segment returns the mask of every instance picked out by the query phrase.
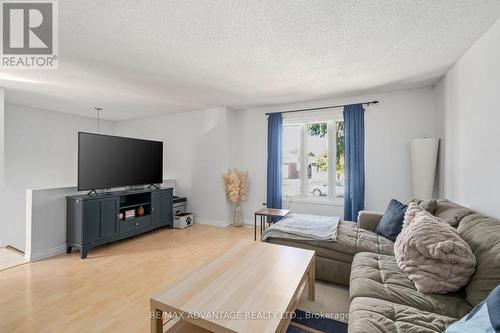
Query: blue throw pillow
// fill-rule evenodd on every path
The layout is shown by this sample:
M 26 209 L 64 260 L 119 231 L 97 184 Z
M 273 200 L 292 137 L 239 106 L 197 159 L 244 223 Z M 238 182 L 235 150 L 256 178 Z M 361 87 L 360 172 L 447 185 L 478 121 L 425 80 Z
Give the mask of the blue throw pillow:
M 500 284 L 492 291 L 486 299 L 475 307 L 470 313 L 460 320 L 449 326 L 445 333 L 500 333 Z
M 378 234 L 394 242 L 399 234 L 401 232 L 405 213 L 408 207 L 408 206 L 392 198 L 386 210 L 375 231 Z

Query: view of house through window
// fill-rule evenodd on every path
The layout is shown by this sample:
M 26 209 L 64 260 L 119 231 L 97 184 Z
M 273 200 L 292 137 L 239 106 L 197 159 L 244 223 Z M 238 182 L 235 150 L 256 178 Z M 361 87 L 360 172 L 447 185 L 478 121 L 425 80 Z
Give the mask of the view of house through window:
M 283 140 L 282 191 L 284 198 L 319 199 L 333 199 L 344 197 L 344 124 L 341 118 L 331 120 L 314 122 L 310 121 L 298 122 L 284 122 Z
M 283 131 L 283 158 L 282 175 L 283 179 L 282 184 L 282 192 L 284 197 L 290 197 L 301 196 L 300 186 L 301 160 L 300 154 L 301 150 L 301 139 L 302 125 L 298 125 L 285 125 Z

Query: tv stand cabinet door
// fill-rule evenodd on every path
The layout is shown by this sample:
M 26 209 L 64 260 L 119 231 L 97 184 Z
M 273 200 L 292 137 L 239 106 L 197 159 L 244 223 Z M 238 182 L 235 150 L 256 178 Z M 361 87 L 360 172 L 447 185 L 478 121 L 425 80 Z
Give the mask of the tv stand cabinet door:
M 118 234 L 118 216 L 117 218 L 119 207 L 119 202 L 118 198 L 112 198 L 106 199 L 101 200 L 101 208 L 100 221 L 101 219 L 100 228 L 100 238 L 102 239 L 114 236 Z
M 171 190 L 167 190 L 162 192 L 162 222 L 170 226 L 171 228 L 173 225 L 173 194 Z
M 152 206 L 151 210 L 152 218 L 152 224 L 154 225 L 161 224 L 163 218 L 162 213 L 162 192 L 160 191 L 156 191 L 151 194 L 152 196 Z
M 101 208 L 101 204 L 100 200 L 86 200 L 83 204 L 83 215 L 82 232 L 83 236 L 82 243 L 87 244 L 91 242 L 99 240 L 100 236 L 100 222 Z

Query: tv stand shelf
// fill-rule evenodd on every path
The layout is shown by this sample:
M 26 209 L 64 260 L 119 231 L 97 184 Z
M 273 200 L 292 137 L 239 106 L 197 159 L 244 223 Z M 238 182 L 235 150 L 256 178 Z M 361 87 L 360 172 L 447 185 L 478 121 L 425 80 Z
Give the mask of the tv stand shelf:
M 142 202 L 144 203 L 133 204 L 129 204 L 122 206 L 118 207 L 121 209 L 119 210 L 125 210 L 129 208 L 136 208 L 142 206 L 146 206 L 152 204 L 149 202 Z
M 149 188 L 148 189 L 124 191 L 108 192 L 102 195 L 76 195 L 67 197 L 67 229 L 66 252 L 70 253 L 73 248 L 78 248 L 82 259 L 86 258 L 90 249 L 104 244 L 131 237 L 147 232 L 154 229 L 166 226 L 171 228 L 173 224 L 173 188 L 161 188 L 157 189 Z M 144 215 L 120 219 L 119 214 L 132 209 L 136 210 L 142 206 L 144 210 Z

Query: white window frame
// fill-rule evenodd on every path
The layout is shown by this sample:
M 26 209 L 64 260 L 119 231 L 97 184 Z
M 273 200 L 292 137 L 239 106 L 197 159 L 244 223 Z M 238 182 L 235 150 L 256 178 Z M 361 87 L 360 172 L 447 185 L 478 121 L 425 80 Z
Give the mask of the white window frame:
M 283 115 L 284 121 L 284 126 L 291 125 L 300 125 L 300 188 L 300 194 L 296 196 L 283 196 L 282 199 L 285 202 L 300 202 L 324 204 L 343 206 L 344 200 L 337 197 L 336 188 L 336 136 L 334 132 L 335 127 L 334 124 L 339 121 L 343 121 L 343 113 L 337 109 L 328 109 L 324 111 L 313 111 L 292 113 Z M 321 198 L 308 196 L 307 190 L 308 160 L 307 156 L 308 144 L 308 134 L 307 125 L 311 123 L 328 123 L 328 165 L 333 167 L 328 167 L 328 194 L 326 198 Z M 282 184 L 284 179 L 282 177 Z

